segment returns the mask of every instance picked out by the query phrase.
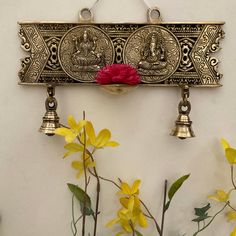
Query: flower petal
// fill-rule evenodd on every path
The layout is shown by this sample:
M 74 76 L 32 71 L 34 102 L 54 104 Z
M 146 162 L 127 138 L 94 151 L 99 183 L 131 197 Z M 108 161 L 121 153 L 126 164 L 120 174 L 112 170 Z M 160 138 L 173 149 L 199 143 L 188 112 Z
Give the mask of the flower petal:
M 121 192 L 120 193 L 124 194 L 131 195 L 131 189 L 129 185 L 127 183 L 123 182 L 121 184 Z
M 141 183 L 141 180 L 136 180 L 133 184 L 133 185 L 131 190 L 132 194 L 137 194 L 138 192 L 139 187 Z
M 226 140 L 222 138 L 221 140 L 221 144 L 224 149 L 230 148 L 230 145 L 227 140 Z
M 210 199 L 215 200 L 221 202 L 227 202 L 229 200 L 229 196 L 232 190 L 227 193 L 223 190 L 219 189 L 220 190 L 216 190 L 216 194 L 215 195 L 211 195 L 207 197 Z
M 109 140 L 110 140 L 111 136 L 111 132 L 107 129 L 102 129 L 104 130 L 101 130 L 96 138 L 95 146 L 98 148 L 104 147 Z
M 134 198 L 132 195 L 129 199 L 128 204 L 128 209 L 131 213 L 133 211 L 134 207 Z
M 236 236 L 236 226 L 232 232 L 231 232 L 230 236 Z
M 230 148 L 228 148 L 225 150 L 225 154 L 228 161 L 231 165 L 234 164 L 236 164 L 236 149 Z
M 86 134 L 88 135 L 90 143 L 94 145 L 95 144 L 95 140 L 96 138 L 94 128 L 92 123 L 91 122 L 87 122 L 86 127 L 85 125 Z
M 120 202 L 123 207 L 128 208 L 129 199 L 127 198 L 120 198 Z
M 69 115 L 67 119 L 68 120 L 68 124 L 71 129 L 75 129 L 77 125 L 77 124 L 73 116 L 71 115 Z
M 127 233 L 126 231 L 121 231 L 115 234 L 117 235 L 114 236 L 120 236 Z
M 65 141 L 68 143 L 72 143 L 74 141 L 77 136 L 78 135 L 74 134 L 71 130 L 69 134 L 65 136 Z
M 111 147 L 115 147 L 121 145 L 117 142 L 113 141 L 108 141 L 110 142 L 107 142 L 105 146 Z
M 81 170 L 76 174 L 76 178 L 79 179 L 82 175 L 84 172 L 83 168 L 82 170 Z
M 235 221 L 236 219 L 236 212 L 234 211 L 230 211 L 226 213 L 227 220 L 230 221 Z
M 83 163 L 79 161 L 73 161 L 71 164 L 71 166 L 75 169 L 79 170 L 83 169 Z
M 70 133 L 71 133 L 70 129 L 66 128 L 57 128 L 54 133 L 61 136 L 65 136 L 69 134 Z
M 143 213 L 142 212 L 139 214 L 138 221 L 140 226 L 144 228 L 147 227 L 147 220 Z
M 83 146 L 77 143 L 69 143 L 67 144 L 63 147 L 67 150 L 75 153 L 76 152 L 82 152 L 83 150 Z
M 119 223 L 121 221 L 119 220 L 121 219 L 118 218 L 114 219 L 110 221 L 106 224 L 106 227 L 110 227 L 114 225 L 115 224 Z
M 64 158 L 70 157 L 69 156 L 74 154 L 76 152 L 70 151 L 69 151 L 65 153 L 63 157 Z
M 82 129 L 85 125 L 86 127 L 87 121 L 86 120 L 83 120 L 79 121 L 79 122 L 76 127 L 75 129 L 77 133 L 78 135 L 79 133 Z

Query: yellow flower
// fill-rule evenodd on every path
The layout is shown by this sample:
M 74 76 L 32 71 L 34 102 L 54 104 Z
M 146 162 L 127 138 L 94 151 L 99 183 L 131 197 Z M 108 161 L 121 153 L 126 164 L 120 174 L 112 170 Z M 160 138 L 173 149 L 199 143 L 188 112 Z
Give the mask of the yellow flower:
M 84 148 L 82 145 L 75 143 L 69 143 L 65 145 L 64 148 L 68 151 L 64 154 L 63 158 L 65 158 L 75 153 L 79 152 L 83 152 Z
M 78 170 L 78 172 L 76 176 L 78 178 L 82 177 L 81 176 L 84 172 L 84 164 L 83 155 L 81 155 L 81 161 L 73 161 L 72 163 L 72 167 L 77 170 Z M 86 168 L 90 168 L 95 167 L 95 162 L 92 161 L 89 155 L 86 154 L 85 157 L 85 166 Z
M 230 235 L 231 236 L 236 236 L 236 226 Z
M 227 193 L 223 190 L 216 190 L 216 194 L 214 195 L 212 195 L 208 196 L 208 198 L 216 201 L 223 202 L 227 202 L 229 200 L 230 194 L 232 190 L 231 190 Z
M 141 209 L 141 206 L 139 198 L 136 196 L 132 196 L 129 198 L 120 198 L 120 202 L 124 208 L 128 209 L 131 213 L 132 211 L 132 221 L 134 224 L 138 223 L 140 227 L 144 227 L 143 228 L 147 227 L 147 220 L 143 213 Z
M 236 164 L 236 149 L 232 148 L 228 142 L 229 141 L 224 140 L 226 139 L 221 139 L 221 143 L 223 148 L 224 148 L 225 152 L 225 155 L 229 163 L 229 164 L 234 165 L 232 164 Z
M 83 120 L 78 122 L 78 124 L 75 120 L 74 117 L 70 115 L 69 117 L 68 115 L 68 122 L 69 128 L 64 128 L 66 127 L 61 128 L 57 128 L 55 131 L 55 134 L 62 136 L 64 136 L 67 143 L 72 143 L 75 139 L 80 133 L 83 127 L 86 125 L 87 121 Z
M 235 221 L 236 219 L 236 212 L 234 211 L 230 211 L 226 213 L 227 220 L 230 221 Z
M 132 227 L 135 228 L 137 224 L 141 227 L 145 228 L 146 226 L 147 228 L 147 222 L 146 218 L 141 210 L 140 206 L 140 202 L 138 198 L 134 196 L 129 197 L 131 198 L 121 198 L 120 201 L 123 206 L 123 208 L 118 211 L 117 216 L 119 216 L 115 219 L 114 219 L 107 224 L 107 228 L 115 224 L 120 224 L 124 231 L 118 232 L 121 234 L 126 233 L 130 233 L 133 231 Z
M 122 182 L 121 185 L 121 191 L 119 193 L 130 196 L 134 195 L 138 195 L 139 193 L 139 187 L 141 183 L 141 180 L 137 180 L 132 184 L 134 185 L 130 186 L 125 182 Z
M 111 137 L 111 132 L 107 129 L 105 129 L 101 130 L 97 136 L 95 134 L 94 128 L 91 122 L 87 122 L 85 129 L 88 136 L 88 138 L 87 145 L 91 145 L 97 149 L 109 146 L 111 147 L 115 147 L 119 145 L 120 144 L 114 141 L 110 141 Z

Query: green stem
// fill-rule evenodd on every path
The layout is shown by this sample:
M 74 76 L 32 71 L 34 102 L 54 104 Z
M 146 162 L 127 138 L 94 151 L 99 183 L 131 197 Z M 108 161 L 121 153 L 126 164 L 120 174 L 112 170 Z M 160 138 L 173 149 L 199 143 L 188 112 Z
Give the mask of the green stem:
M 164 195 L 163 206 L 162 215 L 161 228 L 161 232 L 160 236 L 163 236 L 164 232 L 164 228 L 165 214 L 166 210 L 165 209 L 166 204 L 167 192 L 167 186 L 168 182 L 169 181 L 165 180 L 164 189 Z
M 193 234 L 193 236 L 195 236 L 199 233 L 206 229 L 214 220 L 229 204 L 229 202 L 227 202 L 222 209 L 215 214 L 209 222 L 209 223 L 204 226 L 204 227 Z

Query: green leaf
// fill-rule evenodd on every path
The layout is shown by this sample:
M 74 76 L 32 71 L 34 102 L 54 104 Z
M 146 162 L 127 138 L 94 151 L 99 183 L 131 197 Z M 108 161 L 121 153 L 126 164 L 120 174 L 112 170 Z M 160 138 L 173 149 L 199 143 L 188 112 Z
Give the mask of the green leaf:
M 204 216 L 208 213 L 207 212 L 211 207 L 210 203 L 207 204 L 207 205 L 201 208 L 194 208 L 195 212 L 196 217 L 197 216 L 201 216 L 199 217 Z
M 75 198 L 79 201 L 81 209 L 81 213 L 87 215 L 94 215 L 94 212 L 91 207 L 91 200 L 89 196 L 84 192 L 84 190 L 77 186 L 72 184 L 68 183 L 68 187 L 73 194 L 74 194 Z M 84 206 L 85 208 L 85 213 L 84 210 Z
M 211 218 L 211 216 L 209 216 L 205 215 L 207 216 L 202 216 L 194 219 L 191 221 L 196 222 L 200 222 L 209 218 Z
M 189 178 L 190 174 L 186 175 L 185 175 L 181 177 L 172 184 L 168 192 L 168 196 L 169 200 L 166 204 L 164 210 L 164 211 L 168 210 L 169 207 L 172 200 L 172 199 L 176 193 L 180 188 L 185 181 Z
M 168 192 L 168 196 L 170 201 L 171 201 L 173 197 L 180 188 L 185 181 L 189 178 L 190 174 L 189 175 L 185 175 L 181 177 L 173 183 Z
M 207 210 L 208 212 L 211 207 L 210 203 L 207 204 L 207 205 L 201 208 L 194 208 L 195 212 L 195 215 L 198 217 L 192 220 L 194 222 L 198 222 L 198 223 L 205 220 L 205 219 L 210 218 L 212 217 L 210 216 L 208 216 Z
M 139 231 L 135 230 L 135 234 L 138 236 L 143 236 Z

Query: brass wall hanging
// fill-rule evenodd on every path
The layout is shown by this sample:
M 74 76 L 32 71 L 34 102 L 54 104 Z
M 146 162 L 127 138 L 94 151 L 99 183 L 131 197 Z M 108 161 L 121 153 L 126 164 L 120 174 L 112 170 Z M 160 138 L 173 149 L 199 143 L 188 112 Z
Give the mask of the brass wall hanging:
M 27 22 L 19 23 L 20 27 L 21 47 L 30 54 L 22 60 L 22 67 L 19 73 L 20 85 L 46 85 L 50 87 L 54 87 L 60 85 L 98 85 L 95 80 L 97 72 L 105 66 L 113 64 L 128 64 L 136 69 L 141 78 L 141 82 L 138 86 L 166 86 L 171 87 L 176 86 L 185 91 L 191 87 L 210 87 L 212 88 L 221 86 L 220 81 L 222 75 L 217 71 L 218 60 L 210 54 L 219 50 L 219 41 L 224 35 L 222 28 L 223 22 L 200 23 L 170 23 L 162 22 L 160 12 L 157 8 L 148 9 L 148 23 L 124 23 L 120 24 L 112 23 L 93 23 L 93 12 L 86 8 L 81 10 L 80 15 L 80 19 L 78 23 L 31 23 Z M 172 135 L 182 138 L 193 137 L 193 132 L 188 132 L 191 127 L 190 118 L 188 123 L 181 122 L 181 133 L 172 131 Z M 190 103 L 183 97 L 180 107 L 187 107 L 187 111 L 190 111 Z M 56 114 L 55 123 L 53 126 L 51 119 L 49 126 L 53 127 L 58 125 L 58 118 Z M 52 135 L 51 127 L 49 132 L 45 129 L 41 129 L 44 133 Z M 180 110 L 180 115 L 189 115 L 180 108 Z M 159 13 L 158 17 L 153 17 L 154 13 Z M 56 106 L 49 109 L 56 111 Z M 177 130 L 180 124 L 176 121 Z M 44 122 L 48 122 L 48 119 L 44 117 Z M 189 133 L 182 134 L 184 130 Z M 116 84 L 112 86 L 120 86 L 122 85 Z M 46 103 L 47 111 L 48 107 Z

